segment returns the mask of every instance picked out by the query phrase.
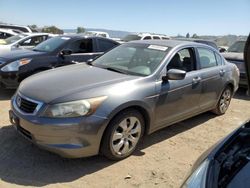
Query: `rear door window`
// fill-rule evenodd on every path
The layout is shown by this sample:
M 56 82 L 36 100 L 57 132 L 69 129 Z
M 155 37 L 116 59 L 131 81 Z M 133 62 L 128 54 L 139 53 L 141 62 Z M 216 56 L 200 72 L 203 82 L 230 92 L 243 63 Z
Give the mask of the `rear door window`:
M 151 40 L 152 39 L 151 36 L 147 36 L 142 39 L 144 40 Z
M 197 48 L 199 58 L 200 62 L 200 65 L 202 69 L 204 68 L 208 68 L 217 66 L 217 63 L 214 52 L 211 50 L 204 48 Z
M 219 65 L 224 65 L 224 63 L 220 55 L 216 53 L 215 54 L 218 66 Z
M 153 36 L 153 39 L 159 39 L 161 38 L 157 36 Z

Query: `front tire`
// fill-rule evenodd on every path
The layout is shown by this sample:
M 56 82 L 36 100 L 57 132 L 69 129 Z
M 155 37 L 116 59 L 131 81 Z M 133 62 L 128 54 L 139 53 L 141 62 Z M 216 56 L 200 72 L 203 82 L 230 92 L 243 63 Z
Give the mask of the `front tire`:
M 134 110 L 130 109 L 132 110 L 127 110 L 120 113 L 112 120 L 108 126 L 107 130 L 105 131 L 101 147 L 101 151 L 104 156 L 112 160 L 120 160 L 125 158 L 131 155 L 136 148 L 142 136 L 143 136 L 145 124 L 143 116 L 138 111 Z
M 225 114 L 225 113 L 227 110 L 230 104 L 233 93 L 231 88 L 230 87 L 226 87 L 223 91 L 218 102 L 216 107 L 213 111 L 215 114 L 220 115 Z

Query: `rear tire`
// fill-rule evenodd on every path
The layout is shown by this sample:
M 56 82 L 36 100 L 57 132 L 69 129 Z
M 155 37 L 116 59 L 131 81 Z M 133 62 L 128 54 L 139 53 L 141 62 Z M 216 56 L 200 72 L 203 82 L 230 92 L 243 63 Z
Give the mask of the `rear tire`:
M 231 99 L 233 94 L 232 87 L 231 89 L 228 85 L 223 91 L 217 104 L 215 109 L 211 111 L 218 115 L 220 115 L 225 114 L 225 113 L 227 110 L 230 104 Z
M 145 123 L 142 114 L 137 111 L 137 110 L 130 109 L 120 113 L 112 119 L 107 128 L 107 129 L 104 134 L 101 147 L 101 153 L 106 157 L 109 159 L 114 160 L 121 160 L 129 156 L 133 153 L 142 137 L 144 132 Z

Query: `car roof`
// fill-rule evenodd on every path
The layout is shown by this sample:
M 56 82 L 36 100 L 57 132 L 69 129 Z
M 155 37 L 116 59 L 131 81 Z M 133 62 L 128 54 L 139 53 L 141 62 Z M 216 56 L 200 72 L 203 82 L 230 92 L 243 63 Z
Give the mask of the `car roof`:
M 45 35 L 49 35 L 49 33 L 32 33 L 24 32 L 26 33 L 21 33 L 19 34 L 24 34 L 28 36 L 34 36 Z
M 201 46 L 200 45 L 206 46 L 208 45 L 198 44 L 194 42 L 190 41 L 189 41 L 173 40 L 138 40 L 134 41 L 127 42 L 129 43 L 135 43 L 144 44 L 155 45 L 159 45 L 168 47 L 172 47 L 172 48 L 177 46 L 180 45 L 197 45 Z
M 87 38 L 91 39 L 96 38 L 101 39 L 108 40 L 118 43 L 116 44 L 120 44 L 118 42 L 109 38 L 101 37 L 92 35 L 80 34 L 67 34 L 65 35 L 60 35 L 57 37 L 67 37 L 73 39 L 78 39 Z

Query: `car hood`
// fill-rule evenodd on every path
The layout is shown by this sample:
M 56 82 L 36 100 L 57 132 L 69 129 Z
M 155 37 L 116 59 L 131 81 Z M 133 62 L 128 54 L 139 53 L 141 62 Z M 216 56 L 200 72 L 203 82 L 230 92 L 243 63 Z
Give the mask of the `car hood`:
M 79 64 L 77 65 L 73 65 L 67 66 L 44 72 L 34 75 L 24 80 L 20 85 L 18 91 L 25 96 L 33 99 L 47 103 L 52 103 L 56 100 L 60 98 L 66 97 L 72 94 L 83 92 L 88 92 L 94 88 L 101 87 L 126 81 L 134 79 L 139 77 L 119 73 L 96 67 L 91 66 L 84 64 Z M 104 91 L 100 89 L 100 92 L 95 91 L 95 94 L 100 94 Z M 84 97 L 83 95 L 79 97 Z
M 242 61 L 243 61 L 243 53 L 228 52 L 224 53 L 221 54 L 223 55 L 225 59 L 229 60 Z
M 1 54 L 0 52 L 0 59 L 5 60 L 3 61 L 9 62 L 20 59 L 25 58 L 27 58 L 41 55 L 47 53 L 45 52 L 40 52 L 24 49 L 15 49 L 15 50 L 3 53 Z

